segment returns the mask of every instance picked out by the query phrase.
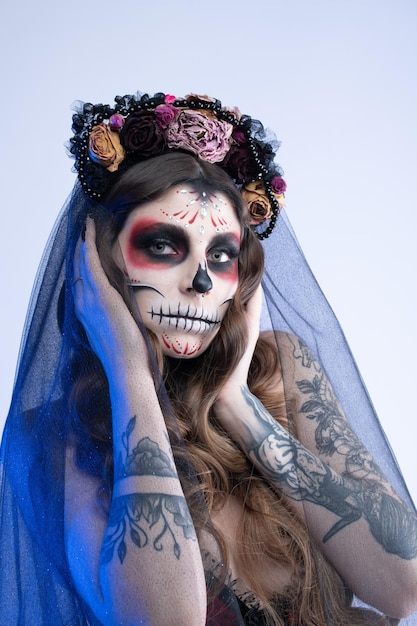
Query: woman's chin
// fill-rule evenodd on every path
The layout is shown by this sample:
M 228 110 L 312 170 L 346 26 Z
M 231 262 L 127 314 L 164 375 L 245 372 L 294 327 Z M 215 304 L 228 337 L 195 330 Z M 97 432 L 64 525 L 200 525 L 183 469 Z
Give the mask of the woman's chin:
M 159 335 L 159 332 L 157 336 L 159 341 L 164 355 L 172 358 L 185 359 L 191 359 L 200 356 L 209 346 L 213 340 L 216 333 L 206 337 L 197 336 L 185 333 L 173 336 L 169 336 L 164 333 Z

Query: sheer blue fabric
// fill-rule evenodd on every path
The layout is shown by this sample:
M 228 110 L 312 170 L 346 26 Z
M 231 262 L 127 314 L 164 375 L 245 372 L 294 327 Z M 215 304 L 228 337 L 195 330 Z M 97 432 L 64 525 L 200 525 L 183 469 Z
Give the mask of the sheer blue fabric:
M 1 447 L 0 517 L 0 623 L 21 626 L 98 624 L 79 596 L 70 575 L 64 546 L 64 457 L 68 431 L 63 382 L 68 374 L 65 370 L 66 356 L 71 348 L 70 324 L 73 313 L 71 306 L 62 306 L 62 300 L 70 301 L 71 261 L 74 247 L 93 202 L 77 186 L 60 215 L 46 247 L 34 287 L 23 337 L 15 387 Z M 274 234 L 263 242 L 266 258 L 266 269 L 263 284 L 265 300 L 261 326 L 291 333 L 301 338 L 322 364 L 354 429 L 370 451 L 401 497 L 412 507 L 405 484 L 377 418 L 339 324 L 310 270 L 286 216 L 281 214 Z M 214 617 L 210 624 L 244 624 L 236 600 L 228 588 L 217 599 L 217 605 L 211 610 Z M 400 622 L 408 626 L 417 625 L 417 614 Z
M 266 268 L 263 284 L 266 304 L 263 317 L 263 325 L 267 328 L 279 329 L 294 334 L 302 339 L 322 365 L 351 424 L 395 489 L 405 501 L 411 504 L 410 496 L 376 414 L 340 325 L 315 278 L 302 251 L 285 213 L 281 212 L 279 226 L 269 239 L 263 242 L 266 259 Z

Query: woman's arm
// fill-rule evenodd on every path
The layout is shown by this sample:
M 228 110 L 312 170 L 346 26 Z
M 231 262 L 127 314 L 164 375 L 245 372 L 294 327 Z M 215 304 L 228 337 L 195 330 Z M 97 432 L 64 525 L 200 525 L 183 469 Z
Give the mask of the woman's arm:
M 101 622 L 105 624 L 187 624 L 194 626 L 205 623 L 206 602 L 204 573 L 194 528 L 176 470 L 166 428 L 150 371 L 145 343 L 137 326 L 118 292 L 111 287 L 101 267 L 96 248 L 94 224 L 90 220 L 87 226 L 85 242 L 80 244 L 75 265 L 74 297 L 77 314 L 87 333 L 91 345 L 103 364 L 109 382 L 113 427 L 115 478 L 113 495 L 108 514 L 98 505 L 98 482 L 75 467 L 73 448 L 68 447 L 66 485 L 66 545 L 70 569 L 79 592 Z
M 417 520 L 396 495 L 367 452 L 351 430 L 320 367 L 312 358 L 305 346 L 295 346 L 293 338 L 287 336 L 280 339 L 292 370 L 289 379 L 286 371 L 286 398 L 292 408 L 297 429 L 297 439 L 293 437 L 272 418 L 257 398 L 250 393 L 246 384 L 248 360 L 239 366 L 223 389 L 216 404 L 216 415 L 223 426 L 236 441 L 258 469 L 272 485 L 294 501 L 301 515 L 305 517 L 318 545 L 352 590 L 363 599 L 388 614 L 399 617 L 417 610 Z M 249 313 L 256 320 L 254 309 L 257 305 L 253 303 Z

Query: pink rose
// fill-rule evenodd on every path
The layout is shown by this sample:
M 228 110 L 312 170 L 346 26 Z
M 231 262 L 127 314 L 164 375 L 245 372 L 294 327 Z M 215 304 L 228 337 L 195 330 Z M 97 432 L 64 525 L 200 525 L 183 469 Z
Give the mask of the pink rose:
M 285 180 L 280 176 L 276 176 L 270 181 L 271 189 L 274 193 L 279 195 L 284 194 L 287 188 L 287 186 Z
M 176 97 L 172 95 L 168 94 L 166 94 L 164 100 L 165 104 L 172 104 L 176 99 Z
M 89 139 L 89 155 L 92 161 L 99 164 L 111 172 L 117 171 L 119 164 L 125 159 L 125 152 L 120 142 L 119 133 L 111 130 L 107 124 L 103 123 L 93 127 Z
M 156 121 L 159 126 L 164 129 L 168 127 L 171 122 L 175 119 L 179 112 L 179 109 L 175 108 L 170 104 L 161 104 L 156 107 L 154 111 Z
M 237 107 L 230 107 L 226 106 L 225 108 L 224 106 L 224 110 L 231 114 L 238 120 L 240 120 L 242 116 L 242 114 L 239 108 Z
M 185 109 L 181 111 L 167 129 L 167 144 L 169 148 L 176 149 L 184 149 L 189 151 L 203 159 L 209 162 L 214 163 L 222 161 L 229 150 L 230 144 L 230 140 L 233 128 L 231 124 L 203 114 L 199 111 Z

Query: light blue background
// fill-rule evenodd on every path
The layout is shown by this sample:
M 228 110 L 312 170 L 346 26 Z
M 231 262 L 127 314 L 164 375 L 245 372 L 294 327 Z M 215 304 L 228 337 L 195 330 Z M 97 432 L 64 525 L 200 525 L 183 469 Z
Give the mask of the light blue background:
M 416 75 L 417 47 L 417 2 L 413 0 L 286 0 L 229 1 L 165 0 L 154 2 L 105 0 L 41 1 L 15 0 L 2 7 L 0 140 L 1 144 L 1 355 L 0 427 L 8 407 L 21 332 L 32 283 L 49 231 L 75 179 L 63 145 L 70 135 L 72 100 L 112 102 L 115 94 L 162 91 L 182 96 L 190 91 L 218 96 L 224 104 L 234 105 L 273 128 L 283 143 L 278 155 L 288 183 L 287 210 L 311 266 L 342 323 L 377 410 L 414 496 L 417 500 L 416 401 L 416 246 L 417 98 Z

